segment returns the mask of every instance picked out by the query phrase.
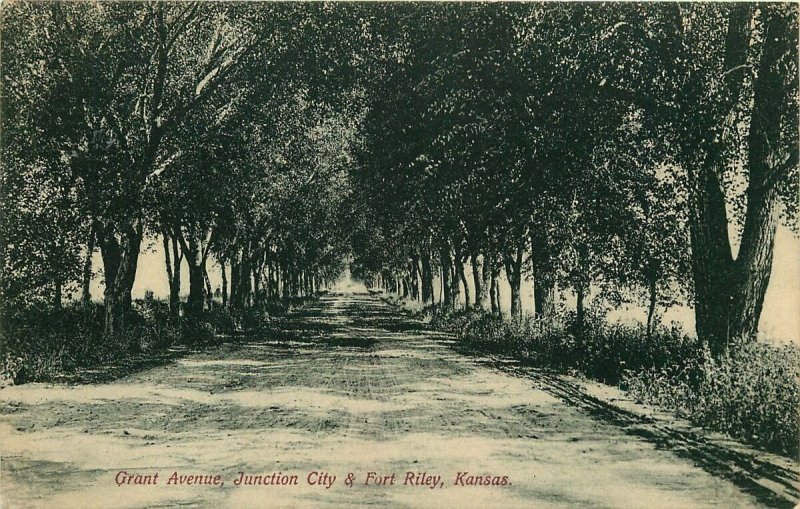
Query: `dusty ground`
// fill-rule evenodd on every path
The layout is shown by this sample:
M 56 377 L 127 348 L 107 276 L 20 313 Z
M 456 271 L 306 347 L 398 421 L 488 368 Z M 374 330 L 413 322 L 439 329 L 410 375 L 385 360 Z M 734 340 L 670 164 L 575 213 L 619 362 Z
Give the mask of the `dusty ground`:
M 781 466 L 707 440 L 609 404 L 576 381 L 459 355 L 446 338 L 426 331 L 376 299 L 363 295 L 330 296 L 285 321 L 285 334 L 246 338 L 206 351 L 188 354 L 110 382 L 81 385 L 32 384 L 0 390 L 0 426 L 2 507 L 408 507 L 792 507 L 797 500 L 797 465 Z M 240 471 L 257 476 L 277 472 L 298 476 L 298 486 L 234 486 Z M 166 485 L 171 473 L 221 475 L 224 487 Z M 458 486 L 453 483 L 459 473 L 509 477 L 508 486 Z M 116 486 L 119 471 L 144 475 L 160 474 L 158 486 Z M 441 476 L 441 487 L 403 485 L 407 472 Z M 337 477 L 329 489 L 306 482 L 309 472 L 326 472 Z M 395 485 L 364 485 L 366 473 L 396 474 Z M 356 474 L 352 488 L 343 483 L 348 472 Z

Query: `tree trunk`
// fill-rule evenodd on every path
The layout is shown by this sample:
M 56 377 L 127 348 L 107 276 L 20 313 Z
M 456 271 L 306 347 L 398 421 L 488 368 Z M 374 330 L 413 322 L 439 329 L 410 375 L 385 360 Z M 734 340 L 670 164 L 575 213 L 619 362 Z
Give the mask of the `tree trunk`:
M 237 248 L 231 260 L 231 267 L 230 286 L 231 286 L 229 298 L 229 307 L 232 309 L 240 309 L 240 304 L 238 301 L 239 288 L 240 284 L 239 280 L 241 260 L 241 250 Z
M 481 261 L 477 253 L 472 253 L 471 256 L 473 283 L 475 290 L 475 295 L 474 304 L 475 308 L 479 310 L 483 309 L 483 302 L 486 300 L 487 288 L 483 283 L 483 279 L 485 275 L 486 270 Z
M 450 290 L 452 303 L 451 308 L 455 309 L 456 307 L 460 307 L 461 294 L 460 287 L 460 283 L 456 268 L 455 267 L 455 258 L 450 251 L 449 258 L 450 264 L 448 268 L 449 272 Z
M 510 314 L 512 318 L 520 316 L 522 312 L 521 305 L 521 268 L 523 253 L 523 248 L 517 248 L 515 254 L 505 256 L 504 260 L 507 278 L 510 288 L 511 297 Z
M 777 8 L 765 11 L 767 17 L 764 38 L 764 47 L 754 88 L 754 99 L 748 141 L 748 167 L 750 180 L 747 192 L 747 208 L 741 243 L 736 263 L 730 313 L 730 336 L 755 341 L 764 299 L 771 275 L 776 228 L 779 217 L 779 197 L 775 184 L 792 165 L 796 166 L 797 150 L 796 129 L 789 135 L 789 140 L 782 139 L 782 127 L 793 124 L 798 115 L 795 101 L 789 100 L 793 85 L 786 83 L 796 82 L 796 76 L 783 76 L 788 67 L 780 62 L 788 55 L 796 60 L 798 39 L 796 18 Z
M 457 255 L 454 259 L 455 271 L 460 281 L 464 291 L 465 305 L 467 309 L 471 306 L 472 302 L 471 303 L 470 289 L 468 285 L 467 279 L 465 275 L 464 265 L 461 257 Z
M 500 303 L 498 278 L 499 274 L 497 267 L 495 265 L 495 261 L 493 257 L 489 257 L 485 262 L 485 267 L 488 267 L 488 269 L 490 280 L 490 300 L 492 315 L 501 316 L 502 314 Z
M 205 281 L 203 269 L 200 263 L 187 253 L 187 259 L 189 271 L 189 295 L 187 301 L 187 312 L 191 317 L 196 317 L 202 314 L 205 297 Z
M 433 280 L 433 275 L 430 252 L 423 253 L 421 261 L 422 265 L 422 299 L 424 304 L 433 304 L 434 295 Z
M 647 321 L 647 328 L 646 332 L 648 341 L 652 339 L 654 331 L 654 324 L 657 301 L 657 278 L 651 278 L 649 282 L 649 301 Z
M 202 243 L 194 234 L 190 233 L 187 240 L 181 235 L 179 238 L 189 271 L 189 295 L 187 301 L 187 314 L 192 317 L 197 317 L 201 315 L 203 310 L 206 295 L 205 272 L 205 254 L 203 248 Z
M 415 301 L 419 301 L 420 297 L 420 284 L 419 257 L 415 253 L 411 258 L 409 265 L 409 269 L 411 290 L 411 298 Z
M 549 324 L 553 319 L 555 312 L 555 288 L 556 280 L 551 257 L 546 242 L 542 236 L 537 236 L 531 235 L 531 258 L 533 267 L 534 285 L 534 316 L 545 324 Z
M 210 280 L 209 275 L 207 271 L 206 260 L 204 260 L 203 265 L 203 274 L 205 283 L 206 293 L 206 305 L 208 310 L 212 310 L 213 306 L 213 289 Z
M 288 266 L 285 262 L 281 262 L 281 278 L 283 283 L 282 290 L 282 296 L 285 300 L 291 298 L 291 275 L 288 270 Z
M 240 248 L 236 273 L 236 291 L 231 290 L 231 306 L 237 309 L 243 309 L 248 305 L 251 295 L 252 290 L 251 269 L 251 245 L 249 244 Z
M 137 218 L 124 226 L 125 230 L 119 242 L 112 231 L 107 233 L 102 246 L 104 265 L 104 269 L 106 276 L 106 287 L 104 292 L 105 318 L 105 335 L 112 335 L 124 329 L 126 316 L 131 310 L 131 292 L 135 278 L 142 236 L 141 225 Z
M 95 247 L 96 229 L 94 222 L 91 227 L 87 240 L 87 251 L 83 266 L 82 277 L 82 283 L 81 304 L 83 309 L 86 310 L 90 309 L 91 303 L 91 290 L 92 264 L 92 259 Z
M 585 290 L 583 286 L 579 286 L 576 290 L 576 324 L 579 334 L 582 334 L 585 326 Z
M 169 297 L 169 302 L 170 316 L 176 319 L 179 315 L 180 297 L 179 298 L 180 286 L 180 258 L 178 258 L 178 249 L 177 240 L 165 231 L 162 234 L 162 244 L 164 251 L 165 261 L 165 265 L 170 292 Z M 170 250 L 170 241 L 172 241 L 172 253 Z
M 754 87 L 748 143 L 748 170 L 749 178 L 744 227 L 737 260 L 733 260 L 727 231 L 728 225 L 724 196 L 719 178 L 719 169 L 724 163 L 717 142 L 704 139 L 692 153 L 688 167 L 693 191 L 690 225 L 695 296 L 696 329 L 699 337 L 708 343 L 715 355 L 723 352 L 732 339 L 739 338 L 754 341 L 771 272 L 777 221 L 778 195 L 775 185 L 796 156 L 796 142 L 782 140 L 782 126 L 797 116 L 797 110 L 787 98 L 791 93 L 786 84 L 791 81 L 782 75 L 789 68 L 779 62 L 797 46 L 796 27 L 790 26 L 792 17 L 776 8 L 763 10 L 765 19 L 762 54 Z M 740 73 L 733 72 L 743 64 L 749 38 L 749 12 L 743 8 L 732 11 L 726 45 L 726 67 L 729 71 L 727 79 L 729 91 L 738 91 L 741 82 Z M 725 118 L 717 118 L 716 122 L 723 123 Z
M 443 307 L 447 309 L 453 309 L 454 305 L 454 301 L 452 292 L 452 288 L 450 275 L 451 271 L 451 261 L 449 248 L 442 248 L 440 251 L 441 275 L 442 273 L 441 282 L 443 297 Z
M 54 309 L 59 310 L 62 308 L 63 292 L 63 285 L 60 279 L 56 279 L 54 282 L 54 290 L 53 305 Z
M 228 283 L 226 271 L 226 265 L 224 257 L 220 257 L 219 261 L 221 272 L 222 286 L 221 291 L 222 305 L 223 309 L 226 309 L 228 304 Z
M 254 266 L 252 269 L 253 290 L 254 298 L 254 304 L 257 306 L 261 304 L 262 300 L 262 296 L 261 279 L 260 270 Z

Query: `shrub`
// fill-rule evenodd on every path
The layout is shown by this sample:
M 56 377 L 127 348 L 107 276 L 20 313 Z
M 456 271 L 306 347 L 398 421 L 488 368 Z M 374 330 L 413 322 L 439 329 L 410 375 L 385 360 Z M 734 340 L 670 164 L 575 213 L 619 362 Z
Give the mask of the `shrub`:
M 641 401 L 669 408 L 701 425 L 722 431 L 774 452 L 795 457 L 799 454 L 798 439 L 800 435 L 800 347 L 793 345 L 776 346 L 762 343 L 742 342 L 731 345 L 727 352 L 714 359 L 706 349 L 698 356 L 658 368 L 627 372 L 624 377 L 630 393 Z
M 82 367 L 103 365 L 136 353 L 149 353 L 163 350 L 178 344 L 205 345 L 217 344 L 223 339 L 219 332 L 233 332 L 245 330 L 258 330 L 268 326 L 273 316 L 283 314 L 318 297 L 307 297 L 268 301 L 255 308 L 233 311 L 217 307 L 196 317 L 171 317 L 168 302 L 155 299 L 151 292 L 146 292 L 144 299 L 134 301 L 124 329 L 110 336 L 104 334 L 105 311 L 103 306 L 94 304 L 86 311 L 77 302 L 58 310 L 41 303 L 22 308 L 0 307 L 0 384 L 51 380 L 60 375 Z
M 210 345 L 219 343 L 220 339 L 214 326 L 206 317 L 198 318 L 194 320 L 184 320 L 182 332 L 183 339 L 186 344 L 199 346 L 204 345 Z
M 0 320 L 2 327 L 0 331 L 0 356 L 3 360 L 2 371 L 0 377 L 7 382 L 22 383 L 34 380 L 48 379 L 59 373 L 72 370 L 77 366 L 97 358 L 105 357 L 110 347 L 103 340 L 103 309 L 95 306 L 85 311 L 77 306 L 69 306 L 56 310 L 43 306 L 33 306 L 24 310 L 3 310 Z

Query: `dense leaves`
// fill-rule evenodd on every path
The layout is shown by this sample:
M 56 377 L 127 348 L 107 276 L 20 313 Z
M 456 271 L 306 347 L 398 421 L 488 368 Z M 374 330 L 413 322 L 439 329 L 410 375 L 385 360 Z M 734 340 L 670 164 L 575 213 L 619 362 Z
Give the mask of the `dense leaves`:
M 487 306 L 499 314 L 501 276 L 509 285 L 512 315 L 521 315 L 522 281 L 533 279 L 535 317 L 551 325 L 562 297 L 573 293 L 579 328 L 594 294 L 614 306 L 632 300 L 648 306 L 648 335 L 665 307 L 687 300 L 696 308 L 698 334 L 719 354 L 733 338 L 754 338 L 770 273 L 775 230 L 780 221 L 796 224 L 797 154 L 797 11 L 788 5 L 696 4 L 633 5 L 502 3 L 483 4 L 119 3 L 14 3 L 3 8 L 3 301 L 12 307 L 43 299 L 58 306 L 69 292 L 81 288 L 87 303 L 93 251 L 102 253 L 106 335 L 125 330 L 140 251 L 154 239 L 162 240 L 173 315 L 199 314 L 212 307 L 210 270 L 222 274 L 222 303 L 234 309 L 263 304 L 265 300 L 310 293 L 338 275 L 351 256 L 357 275 L 438 306 Z M 180 273 L 185 263 L 189 270 L 189 299 L 182 312 Z

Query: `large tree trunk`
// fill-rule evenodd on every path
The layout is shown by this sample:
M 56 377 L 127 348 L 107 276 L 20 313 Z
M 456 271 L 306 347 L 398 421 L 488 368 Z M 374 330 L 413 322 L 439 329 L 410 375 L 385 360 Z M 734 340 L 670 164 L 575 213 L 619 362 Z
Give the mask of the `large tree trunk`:
M 764 9 L 765 22 L 762 54 L 755 83 L 748 143 L 748 170 L 749 178 L 744 228 L 737 260 L 733 260 L 728 234 L 728 222 L 719 174 L 724 163 L 717 140 L 701 139 L 688 165 L 692 194 L 690 225 L 695 296 L 696 329 L 699 337 L 707 342 L 715 354 L 723 352 L 732 340 L 738 338 L 754 340 L 771 271 L 777 218 L 778 193 L 775 187 L 783 172 L 796 162 L 796 141 L 782 140 L 782 125 L 798 114 L 787 97 L 792 92 L 786 88 L 790 80 L 782 75 L 788 68 L 779 61 L 788 54 L 796 59 L 797 31 L 791 20 L 797 19 L 779 6 Z M 732 10 L 726 49 L 726 60 L 728 93 L 739 93 L 741 72 L 733 72 L 743 66 L 749 35 L 749 7 Z M 725 119 L 720 117 L 715 120 L 721 124 Z
M 189 295 L 187 301 L 187 312 L 191 317 L 196 317 L 202 314 L 206 293 L 204 272 L 202 264 L 202 260 L 195 258 L 196 254 L 191 254 L 187 251 L 186 258 L 188 263 L 189 273 Z
M 462 286 L 463 287 L 464 295 L 465 308 L 469 309 L 472 303 L 471 301 L 470 290 L 468 284 L 467 279 L 465 275 L 464 265 L 460 255 L 456 255 L 454 261 L 455 271 Z
M 690 233 L 692 245 L 692 258 L 694 285 L 696 323 L 697 336 L 708 342 L 712 349 L 718 354 L 728 342 L 728 309 L 731 289 L 728 276 L 732 270 L 733 262 L 727 229 L 727 221 L 724 199 L 717 176 L 712 168 L 704 167 L 699 169 L 702 181 L 700 191 L 695 194 L 694 212 L 690 222 Z
M 207 246 L 203 239 L 199 238 L 197 232 L 192 230 L 185 236 L 180 234 L 179 238 L 184 256 L 187 262 L 189 273 L 189 295 L 187 301 L 187 313 L 193 317 L 201 316 L 207 295 L 206 278 L 206 268 Z
M 445 247 L 440 250 L 441 275 L 441 281 L 443 297 L 443 307 L 447 309 L 453 309 L 454 305 L 454 300 L 452 290 L 451 276 L 452 266 L 449 247 Z
M 772 268 L 775 235 L 778 218 L 778 193 L 775 183 L 792 164 L 796 165 L 797 151 L 796 129 L 789 135 L 790 141 L 782 140 L 782 127 L 796 120 L 798 113 L 786 90 L 788 81 L 797 81 L 797 76 L 782 76 L 788 67 L 780 62 L 784 58 L 797 59 L 798 34 L 795 16 L 788 15 L 783 6 L 777 6 L 767 12 L 763 51 L 754 90 L 754 99 L 748 141 L 749 150 L 748 167 L 750 180 L 747 192 L 747 209 L 740 247 L 736 262 L 730 314 L 730 330 L 732 336 L 751 340 L 755 339 Z
M 541 236 L 531 235 L 531 257 L 533 269 L 534 283 L 534 316 L 546 325 L 553 319 L 555 312 L 555 291 L 556 279 L 552 261 L 546 242 Z
M 421 259 L 422 267 L 422 295 L 423 303 L 428 304 L 433 304 L 434 295 L 433 280 L 433 274 L 430 252 L 424 252 Z
M 487 293 L 487 287 L 483 283 L 483 279 L 486 275 L 486 271 L 477 253 L 472 253 L 471 256 L 473 283 L 475 290 L 474 307 L 479 310 L 483 309 L 483 303 L 486 299 Z
M 221 291 L 222 305 L 223 309 L 227 308 L 228 300 L 228 283 L 226 271 L 226 265 L 225 258 L 221 256 L 219 260 L 220 268 L 221 272 L 222 286 Z
M 140 248 L 142 239 L 142 230 L 139 220 L 135 219 L 125 226 L 125 231 L 121 236 L 121 242 L 116 237 L 113 232 L 107 233 L 102 246 L 104 265 L 104 269 L 106 276 L 106 287 L 104 293 L 105 315 L 105 335 L 112 335 L 124 329 L 126 316 L 130 311 L 132 302 L 131 293 L 136 273 Z
M 92 258 L 94 253 L 96 234 L 97 234 L 95 224 L 93 223 L 90 229 L 87 240 L 87 250 L 82 273 L 82 282 L 81 305 L 84 310 L 88 310 L 91 305 L 91 288 L 92 266 Z
M 522 312 L 521 303 L 521 269 L 523 253 L 523 248 L 517 248 L 514 253 L 503 257 L 511 295 L 510 314 L 512 318 L 520 316 Z

